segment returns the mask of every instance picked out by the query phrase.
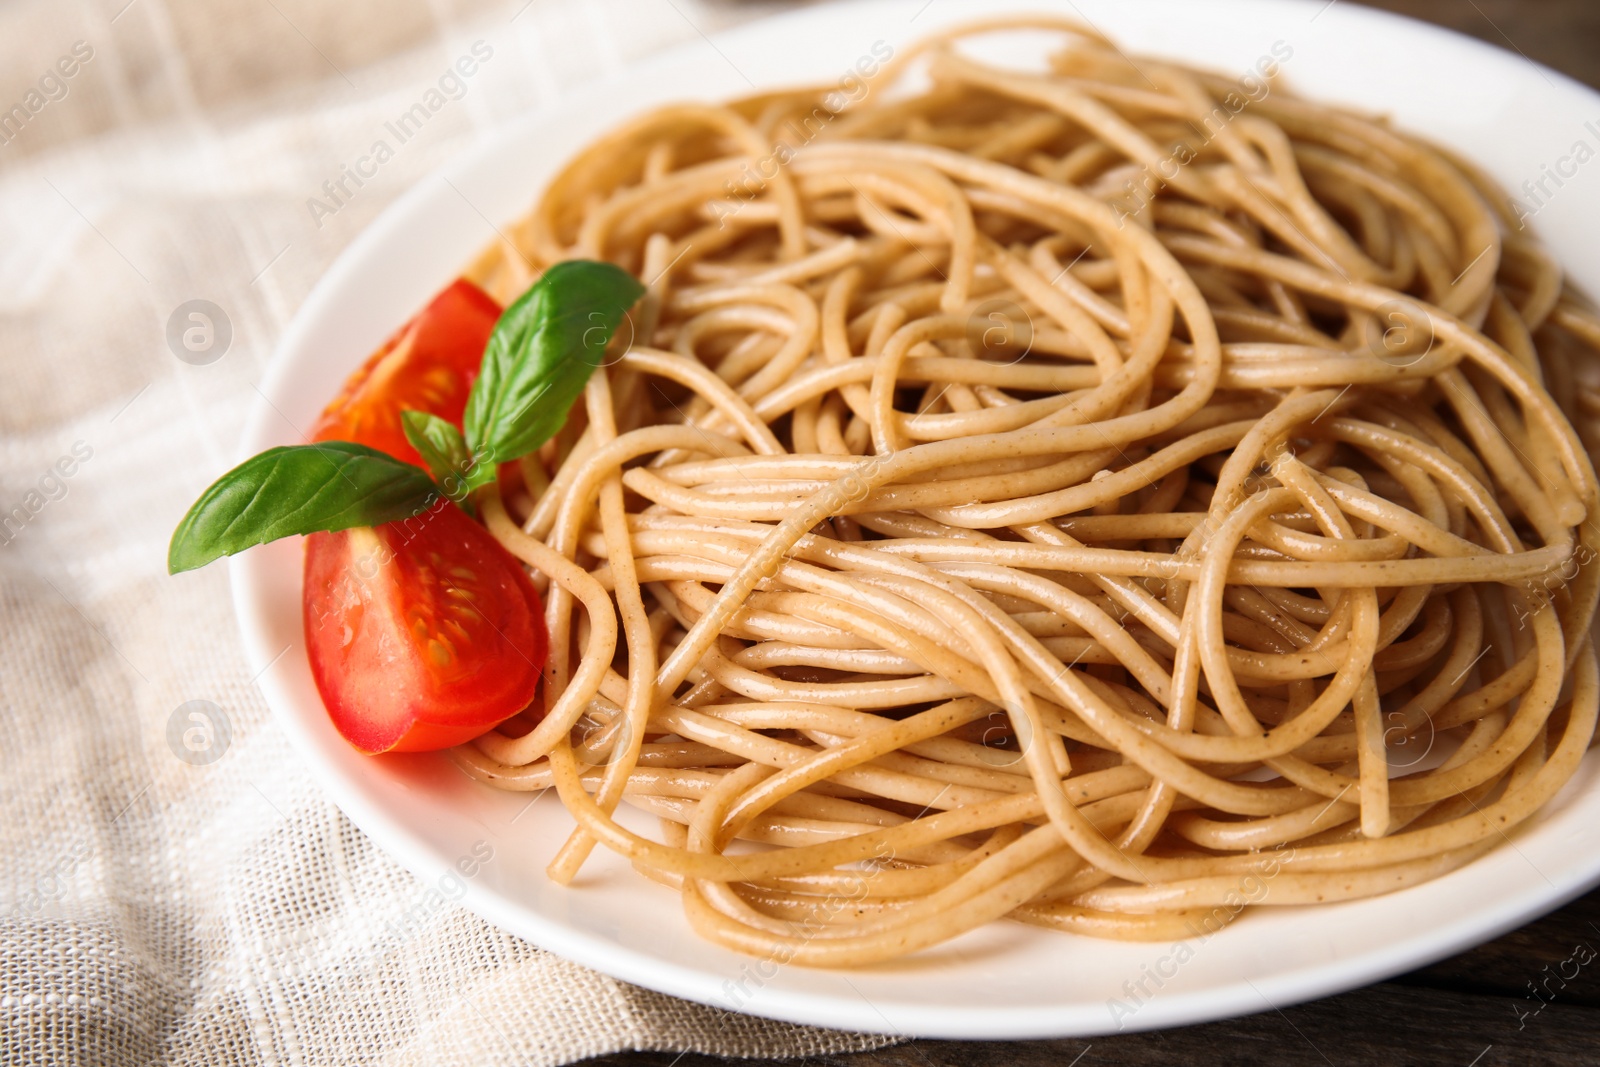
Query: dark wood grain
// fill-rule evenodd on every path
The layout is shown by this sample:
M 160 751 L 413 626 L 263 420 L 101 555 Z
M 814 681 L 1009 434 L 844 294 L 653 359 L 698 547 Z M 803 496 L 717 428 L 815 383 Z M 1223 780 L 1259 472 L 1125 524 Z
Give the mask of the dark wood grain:
M 1386 982 L 1326 999 L 1235 1019 L 1165 1031 L 1074 1040 L 1010 1042 L 911 1041 L 871 1053 L 813 1058 L 804 1063 L 837 1067 L 1105 1067 L 1112 1065 L 1230 1065 L 1326 1064 L 1330 1067 L 1510 1067 L 1588 1067 L 1600 1063 L 1600 898 L 1599 889 L 1498 939 Z M 1442 25 L 1522 54 L 1600 89 L 1600 0 L 1382 0 L 1370 5 Z M 706 1067 L 729 1062 L 705 1056 L 634 1052 L 588 1061 L 595 1067 Z

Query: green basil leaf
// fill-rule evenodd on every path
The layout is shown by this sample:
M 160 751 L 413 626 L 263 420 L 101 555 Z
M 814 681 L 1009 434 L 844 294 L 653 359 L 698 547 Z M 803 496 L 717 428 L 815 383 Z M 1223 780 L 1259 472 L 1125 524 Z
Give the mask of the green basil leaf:
M 431 413 L 413 410 L 406 410 L 401 413 L 402 428 L 407 439 L 425 461 L 434 480 L 449 496 L 456 497 L 462 495 L 467 473 L 472 466 L 472 457 L 464 438 L 455 425 L 447 420 Z
M 258 544 L 293 535 L 377 525 L 416 514 L 437 500 L 438 490 L 421 469 L 361 444 L 332 441 L 308 445 L 273 448 L 254 456 L 223 475 L 202 493 L 175 531 L 169 549 L 169 574 L 190 570 Z
M 468 399 L 464 421 L 466 438 L 483 466 L 513 460 L 540 447 L 560 429 L 593 371 L 602 364 L 606 345 L 625 313 L 645 290 L 636 279 L 610 263 L 574 259 L 556 264 L 502 314 L 489 340 L 478 377 Z
M 466 503 L 471 511 L 470 495 L 479 488 L 495 481 L 497 473 L 497 465 L 491 461 L 484 460 L 473 465 L 466 474 L 463 487 L 461 491 L 467 498 Z
M 469 496 L 475 489 L 494 480 L 495 464 L 486 462 L 476 463 L 461 432 L 453 423 L 430 413 L 412 410 L 401 412 L 402 428 L 408 440 L 427 464 L 434 480 L 445 496 L 477 517 Z

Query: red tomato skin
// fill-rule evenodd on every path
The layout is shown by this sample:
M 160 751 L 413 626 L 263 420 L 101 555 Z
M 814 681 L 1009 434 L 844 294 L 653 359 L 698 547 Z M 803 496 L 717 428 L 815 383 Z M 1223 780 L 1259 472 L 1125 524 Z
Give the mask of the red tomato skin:
M 469 280 L 457 279 L 386 341 L 342 386 L 339 394 L 324 411 L 312 431 L 312 439 L 350 441 L 374 447 L 412 464 L 424 464 L 405 436 L 399 418 L 404 409 L 426 411 L 460 425 L 471 386 L 476 379 L 487 343 L 502 310 L 495 300 Z
M 548 647 L 540 597 L 520 563 L 485 530 L 454 505 L 444 500 L 415 517 L 374 527 L 311 534 L 307 537 L 303 591 L 303 623 L 313 677 L 334 725 L 351 745 L 366 753 L 434 750 L 464 743 L 527 708 L 535 701 Z

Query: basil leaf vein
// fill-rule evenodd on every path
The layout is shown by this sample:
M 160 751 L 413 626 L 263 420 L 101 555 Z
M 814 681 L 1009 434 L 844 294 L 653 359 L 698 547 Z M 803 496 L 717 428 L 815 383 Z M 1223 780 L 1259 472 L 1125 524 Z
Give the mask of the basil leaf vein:
M 168 568 L 170 574 L 198 568 L 220 557 L 287 536 L 376 525 L 415 515 L 437 499 L 438 491 L 426 472 L 377 450 L 354 443 L 331 441 L 307 445 L 275 447 L 252 457 L 221 476 L 204 491 L 179 524 L 169 545 Z
M 464 418 L 465 436 L 482 464 L 511 461 L 537 449 L 558 432 L 593 371 L 603 363 L 605 349 L 627 310 L 645 291 L 638 281 L 616 265 L 590 260 L 573 260 L 556 264 L 503 313 L 488 343 L 478 378 L 468 399 Z
M 461 431 L 450 421 L 429 412 L 406 410 L 401 413 L 401 424 L 406 438 L 422 457 L 435 481 L 446 494 L 453 497 L 459 493 L 462 484 L 473 464 L 473 458 Z

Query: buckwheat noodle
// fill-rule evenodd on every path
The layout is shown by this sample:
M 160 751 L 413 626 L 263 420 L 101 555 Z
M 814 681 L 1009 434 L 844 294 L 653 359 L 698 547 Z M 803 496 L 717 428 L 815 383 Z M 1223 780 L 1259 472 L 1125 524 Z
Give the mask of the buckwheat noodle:
M 561 435 L 520 466 L 521 484 L 483 503 L 489 529 L 545 583 L 551 647 L 541 718 L 523 717 L 455 753 L 472 775 L 509 791 L 554 788 L 579 827 L 554 856 L 549 875 L 567 883 L 599 843 L 680 892 L 689 923 L 719 945 L 810 965 L 849 967 L 912 953 L 999 918 L 1114 939 L 1173 939 L 1212 929 L 1246 909 L 1355 899 L 1431 880 L 1492 849 L 1571 779 L 1594 733 L 1600 686 L 1590 628 L 1597 597 L 1594 448 L 1600 428 L 1600 320 L 1523 228 L 1507 197 L 1468 164 L 1382 121 L 1294 98 L 1274 75 L 1252 85 L 1124 53 L 1082 26 L 1001 19 L 902 49 L 852 100 L 828 87 L 655 111 L 602 136 L 557 176 L 534 211 L 474 265 L 470 275 L 509 300 L 551 263 L 578 256 L 617 261 L 649 285 Z M 963 37 L 1000 29 L 1058 36 L 1047 70 L 1001 70 L 977 60 Z M 659 818 L 659 834 L 634 833 L 613 816 L 623 801 Z

